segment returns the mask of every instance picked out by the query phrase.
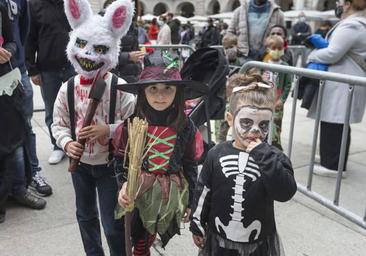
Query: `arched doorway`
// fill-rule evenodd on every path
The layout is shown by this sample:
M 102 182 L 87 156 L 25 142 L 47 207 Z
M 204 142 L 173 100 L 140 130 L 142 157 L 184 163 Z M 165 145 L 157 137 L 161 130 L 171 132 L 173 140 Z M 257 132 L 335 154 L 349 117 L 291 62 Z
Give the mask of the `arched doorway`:
M 233 11 L 241 5 L 240 0 L 235 0 L 231 2 L 229 6 L 229 10 L 232 11 Z
M 221 8 L 220 4 L 217 0 L 213 0 L 209 3 L 208 8 L 207 14 L 212 15 L 212 14 L 216 14 L 220 12 L 220 8 Z
M 183 2 L 177 6 L 176 12 L 177 14 L 187 18 L 194 16 L 195 9 L 193 4 L 189 2 Z
M 160 16 L 162 14 L 166 13 L 168 9 L 166 4 L 162 3 L 159 3 L 155 5 L 153 10 L 153 14 L 156 16 Z

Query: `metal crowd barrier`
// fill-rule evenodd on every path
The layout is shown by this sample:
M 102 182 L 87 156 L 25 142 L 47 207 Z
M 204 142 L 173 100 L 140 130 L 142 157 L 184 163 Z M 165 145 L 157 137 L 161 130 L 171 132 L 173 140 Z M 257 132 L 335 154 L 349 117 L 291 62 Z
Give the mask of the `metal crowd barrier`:
M 240 72 L 244 73 L 251 68 L 257 68 L 274 72 L 283 73 L 294 75 L 294 78 L 292 86 L 293 90 L 293 99 L 290 125 L 289 138 L 288 155 L 291 160 L 293 143 L 297 98 L 299 90 L 299 81 L 300 77 L 306 77 L 318 79 L 320 80 L 319 90 L 317 102 L 317 109 L 312 144 L 311 156 L 307 183 L 306 186 L 298 183 L 298 190 L 309 197 L 354 223 L 366 229 L 366 211 L 363 217 L 359 216 L 347 209 L 339 206 L 339 201 L 343 168 L 346 156 L 346 147 L 350 121 L 350 115 L 351 107 L 355 86 L 366 86 L 366 78 L 357 76 L 312 70 L 301 68 L 251 61 L 253 62 L 248 62 L 241 67 Z M 340 159 L 338 165 L 337 178 L 333 202 L 330 200 L 318 193 L 312 191 L 312 182 L 316 149 L 317 143 L 324 87 L 325 80 L 340 82 L 348 84 L 349 88 L 347 97 L 346 114 L 344 122 L 344 126 L 342 136 L 342 141 L 340 155 Z

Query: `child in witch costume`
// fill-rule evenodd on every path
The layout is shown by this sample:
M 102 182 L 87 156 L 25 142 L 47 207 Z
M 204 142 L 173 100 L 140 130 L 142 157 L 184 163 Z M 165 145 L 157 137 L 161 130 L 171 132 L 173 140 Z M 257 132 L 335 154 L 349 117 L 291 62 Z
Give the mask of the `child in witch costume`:
M 138 185 L 138 192 L 134 201 L 135 208 L 133 212 L 132 225 L 133 255 L 150 255 L 150 248 L 157 234 L 159 234 L 164 247 L 172 236 L 179 232 L 179 224 L 184 216 L 187 223 L 190 213 L 190 208 L 197 176 L 197 162 L 203 152 L 203 143 L 201 135 L 193 123 L 184 113 L 185 99 L 190 99 L 200 97 L 208 91 L 208 87 L 202 83 L 182 80 L 178 68 L 177 59 L 165 52 L 155 51 L 152 55 L 146 56 L 144 61 L 145 67 L 142 72 L 138 83 L 121 85 L 118 89 L 137 94 L 137 100 L 135 116 L 148 121 L 147 141 L 147 153 L 142 165 Z M 116 152 L 116 158 L 123 162 L 127 156 L 126 150 L 127 140 L 127 127 L 126 123 L 117 128 L 113 141 Z M 126 178 L 127 170 L 122 167 L 118 176 L 122 177 L 123 186 L 119 194 L 118 201 L 122 207 L 116 215 L 120 218 L 124 213 L 124 209 L 127 208 L 132 199 L 128 197 L 126 189 L 127 185 Z
M 283 256 L 283 250 L 276 229 L 273 205 L 275 201 L 283 202 L 291 199 L 296 191 L 296 185 L 290 160 L 279 150 L 265 141 L 268 134 L 270 121 L 274 112 L 275 100 L 272 86 L 263 82 L 261 76 L 255 74 L 251 76 L 239 75 L 232 83 L 237 85 L 233 90 L 230 100 L 230 110 L 227 114 L 227 119 L 235 135 L 234 141 L 229 141 L 219 144 L 209 151 L 200 174 L 194 199 L 192 219 L 190 229 L 193 234 L 194 243 L 201 249 L 200 256 Z
M 84 249 L 87 255 L 104 255 L 101 236 L 98 212 L 100 212 L 104 233 L 109 247 L 110 255 L 117 256 L 124 255 L 125 250 L 123 240 L 124 231 L 122 222 L 114 219 L 114 211 L 117 200 L 118 186 L 114 174 L 114 170 L 108 163 L 111 147 L 109 143 L 118 124 L 122 122 L 132 114 L 135 104 L 135 97 L 131 94 L 123 92 L 117 92 L 115 88 L 118 83 L 126 82 L 109 72 L 118 62 L 119 43 L 122 37 L 128 30 L 132 21 L 134 9 L 131 0 L 117 0 L 108 7 L 104 16 L 94 15 L 87 0 L 64 0 L 65 10 L 69 22 L 73 30 L 70 35 L 70 40 L 67 46 L 67 55 L 78 74 L 62 85 L 56 99 L 54 109 L 52 131 L 58 146 L 63 149 L 70 158 L 80 160 L 80 163 L 71 175 L 76 199 L 76 214 Z M 83 127 L 91 101 L 90 97 L 94 81 L 97 79 L 99 73 L 98 81 L 92 91 L 99 90 L 105 85 L 105 89 L 101 91 L 101 98 L 92 120 L 91 125 Z M 85 147 L 77 140 L 86 139 Z M 96 190 L 98 191 L 99 207 L 98 211 Z

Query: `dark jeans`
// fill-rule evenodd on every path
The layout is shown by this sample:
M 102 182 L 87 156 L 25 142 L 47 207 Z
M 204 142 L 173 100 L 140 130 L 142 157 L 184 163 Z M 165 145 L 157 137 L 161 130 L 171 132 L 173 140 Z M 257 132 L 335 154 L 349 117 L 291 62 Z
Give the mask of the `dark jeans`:
M 45 72 L 41 72 L 41 77 L 42 83 L 41 87 L 41 92 L 45 106 L 45 122 L 49 130 L 49 132 L 54 149 L 61 149 L 56 145 L 56 141 L 52 135 L 51 126 L 53 122 L 53 113 L 54 103 L 56 99 L 59 90 L 63 82 L 67 81 L 71 77 L 76 74 L 72 66 L 62 69 L 59 71 Z
M 321 121 L 320 126 L 320 164 L 325 167 L 332 170 L 338 170 L 338 166 L 340 157 L 340 153 L 342 141 L 342 136 L 344 124 L 330 123 Z M 344 164 L 343 171 L 346 171 L 349 151 L 351 138 L 351 127 L 349 127 L 348 136 L 346 147 L 346 155 Z
M 0 208 L 5 208 L 5 204 L 8 196 L 11 192 L 12 184 L 15 175 L 14 168 L 21 168 L 22 165 L 24 174 L 24 153 L 23 148 L 24 147 L 20 146 L 13 152 L 5 156 L 1 157 L 0 162 L 0 174 L 1 178 L 0 189 Z M 13 187 L 13 194 L 19 195 L 20 194 L 25 193 L 25 183 L 19 187 Z M 25 181 L 24 177 L 21 181 Z
M 24 146 L 28 148 L 30 162 L 31 166 L 31 174 L 33 178 L 39 170 L 40 172 L 39 162 L 36 151 L 36 137 L 34 132 L 32 128 L 31 121 L 33 114 L 33 89 L 28 76 L 26 73 L 22 73 L 21 81 L 24 90 L 24 94 L 22 103 L 22 107 L 23 115 L 26 121 L 27 136 L 25 142 Z M 16 195 L 20 195 L 21 193 L 25 193 L 26 182 L 26 178 L 24 166 L 24 151 L 21 157 L 18 153 L 17 159 L 18 157 L 19 162 L 13 167 L 14 171 L 14 175 L 12 189 L 12 194 Z M 23 157 L 23 159 L 20 158 Z
M 118 256 L 125 255 L 124 236 L 124 225 L 121 219 L 115 221 L 114 214 L 114 210 L 117 203 L 118 187 L 116 179 L 113 170 L 105 165 L 93 166 L 81 163 L 77 168 L 76 172 L 72 173 L 72 177 L 76 198 L 76 215 L 85 251 L 88 256 L 93 255 L 104 255 L 102 245 L 97 203 L 97 192 L 98 194 L 101 220 L 110 251 L 110 256 Z

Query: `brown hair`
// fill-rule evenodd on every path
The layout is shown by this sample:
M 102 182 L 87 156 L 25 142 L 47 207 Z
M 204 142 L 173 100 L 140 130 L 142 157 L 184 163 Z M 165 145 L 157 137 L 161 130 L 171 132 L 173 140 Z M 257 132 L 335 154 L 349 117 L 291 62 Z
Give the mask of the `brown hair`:
M 354 10 L 358 11 L 362 11 L 366 9 L 366 0 L 355 0 L 349 1 L 351 0 L 345 0 L 352 3 L 351 4 L 351 5 Z
M 187 118 L 184 111 L 185 105 L 184 92 L 184 88 L 181 86 L 177 86 L 176 90 L 176 94 L 171 106 L 170 105 L 171 110 L 167 118 L 167 122 L 171 128 L 173 128 L 177 133 L 181 132 L 184 128 L 187 122 Z M 139 89 L 137 96 L 137 100 L 136 104 L 135 113 L 137 117 L 145 119 L 150 123 L 149 119 L 150 119 L 147 112 L 147 108 L 149 104 L 146 98 L 145 91 L 146 87 L 142 86 Z
M 230 113 L 235 113 L 239 106 L 244 105 L 250 105 L 260 107 L 264 107 L 273 109 L 275 104 L 275 100 L 273 88 L 267 88 L 259 87 L 256 83 L 263 83 L 267 84 L 262 78 L 259 72 L 253 70 L 248 73 L 244 74 L 236 74 L 231 77 L 228 84 L 231 88 L 242 87 L 248 86 L 247 88 L 233 93 L 232 94 L 229 101 Z

